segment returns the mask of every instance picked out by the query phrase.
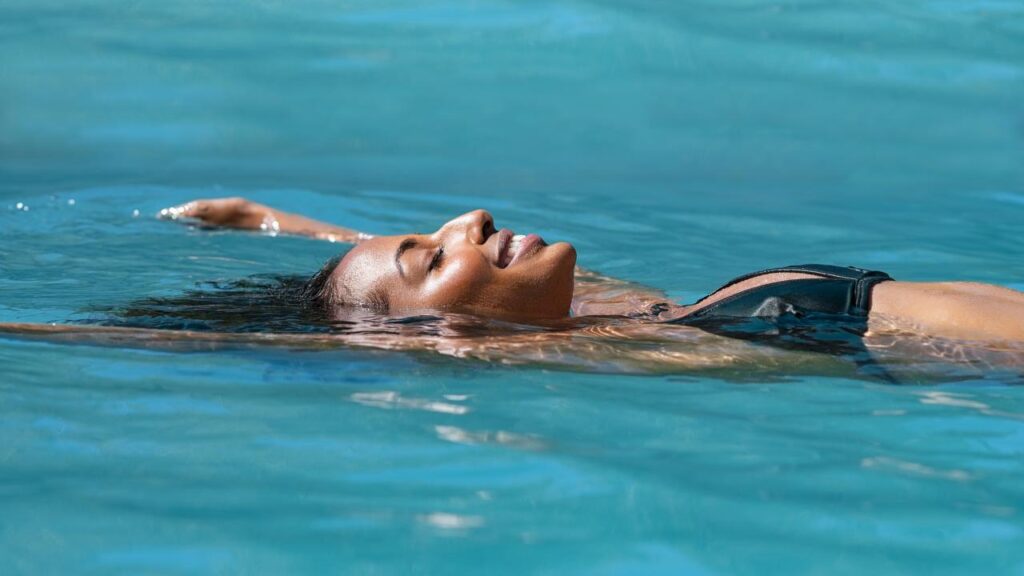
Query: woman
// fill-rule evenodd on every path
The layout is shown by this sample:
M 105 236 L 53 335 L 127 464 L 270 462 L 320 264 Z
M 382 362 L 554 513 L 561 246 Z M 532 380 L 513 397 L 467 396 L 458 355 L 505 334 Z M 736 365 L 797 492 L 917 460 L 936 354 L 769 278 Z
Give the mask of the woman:
M 296 299 L 274 299 L 277 311 L 298 307 L 350 327 L 352 318 L 433 318 L 440 312 L 447 323 L 418 331 L 410 322 L 385 321 L 383 329 L 333 330 L 326 333 L 298 333 L 269 324 L 243 335 L 231 330 L 193 331 L 148 329 L 129 322 L 118 327 L 14 324 L 0 325 L 0 332 L 49 340 L 185 348 L 231 345 L 274 345 L 321 347 L 354 344 L 393 349 L 430 350 L 455 356 L 510 363 L 542 363 L 603 371 L 659 372 L 730 369 L 742 377 L 754 371 L 890 377 L 893 366 L 942 360 L 986 368 L 1024 365 L 1024 316 L 1024 292 L 975 283 L 914 283 L 895 281 L 884 273 L 830 266 L 801 266 L 770 270 L 738 278 L 692 305 L 670 304 L 660 292 L 575 268 L 576 252 L 569 243 L 546 244 L 540 237 L 497 228 L 491 215 L 481 209 L 455 218 L 433 233 L 377 237 L 278 210 L 240 198 L 199 200 L 161 211 L 163 219 L 197 221 L 206 226 L 285 233 L 357 245 L 342 257 L 332 260 L 294 292 Z M 478 329 L 468 319 L 520 323 L 517 330 Z M 208 306 L 209 295 L 200 293 L 197 299 L 183 299 L 175 304 Z M 152 318 L 154 308 L 139 307 L 132 314 Z M 230 302 L 230 310 L 237 316 L 238 302 Z M 835 357 L 852 358 L 855 362 L 836 362 Z
M 161 216 L 172 219 L 192 218 L 213 226 L 285 233 L 358 244 L 341 259 L 330 262 L 314 277 L 312 299 L 328 308 L 355 307 L 391 314 L 408 314 L 427 310 L 462 313 L 518 321 L 539 321 L 587 315 L 649 316 L 656 320 L 705 325 L 710 318 L 767 317 L 786 313 L 785 306 L 799 306 L 809 311 L 863 319 L 867 333 L 896 331 L 959 340 L 1024 341 L 1024 293 L 1006 288 L 970 282 L 919 283 L 895 281 L 882 273 L 832 267 L 790 267 L 737 279 L 692 305 L 667 304 L 656 291 L 628 285 L 575 269 L 576 252 L 567 242 L 548 245 L 535 234 L 517 235 L 506 229 L 496 229 L 492 216 L 481 209 L 455 218 L 433 233 L 377 237 L 291 214 L 239 198 L 200 200 L 162 211 Z

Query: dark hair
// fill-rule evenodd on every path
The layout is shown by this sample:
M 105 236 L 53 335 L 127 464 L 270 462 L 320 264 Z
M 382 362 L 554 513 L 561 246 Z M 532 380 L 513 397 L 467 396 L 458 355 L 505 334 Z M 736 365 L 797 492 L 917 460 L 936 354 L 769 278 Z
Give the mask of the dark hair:
M 331 276 L 341 260 L 335 257 L 311 277 L 288 275 L 256 275 L 236 280 L 202 282 L 178 295 L 142 298 L 125 304 L 92 306 L 82 311 L 85 317 L 74 321 L 81 323 L 159 329 L 230 332 L 319 332 L 332 330 L 336 320 L 335 309 L 343 305 Z
M 339 296 L 336 284 L 332 281 L 334 272 L 343 258 L 339 256 L 330 260 L 308 280 L 302 289 L 301 296 L 303 302 L 306 306 L 329 310 L 335 307 L 344 305 Z
M 380 286 L 372 288 L 364 297 L 358 299 L 353 296 L 347 286 L 339 286 L 333 279 L 333 274 L 342 260 L 340 256 L 329 261 L 316 273 L 309 280 L 303 290 L 302 297 L 305 305 L 334 313 L 343 308 L 361 308 L 377 314 L 383 315 L 388 313 L 390 306 L 385 290 Z
M 224 332 L 325 332 L 339 329 L 369 315 L 386 315 L 389 303 L 383 289 L 375 288 L 362 298 L 355 299 L 346 287 L 334 281 L 334 273 L 343 258 L 337 257 L 330 260 L 312 276 L 255 275 L 239 280 L 202 282 L 178 295 L 166 297 L 148 297 L 133 301 L 126 305 L 94 306 L 81 311 L 87 316 L 74 322 L 129 327 Z

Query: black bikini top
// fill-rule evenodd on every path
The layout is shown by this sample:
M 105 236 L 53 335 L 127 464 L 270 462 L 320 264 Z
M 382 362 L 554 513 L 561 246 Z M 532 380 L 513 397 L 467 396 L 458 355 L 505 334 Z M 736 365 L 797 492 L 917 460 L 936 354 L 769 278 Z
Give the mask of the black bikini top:
M 772 273 L 802 273 L 818 277 L 786 280 L 750 288 L 739 292 L 685 316 L 689 320 L 729 317 L 727 318 L 775 317 L 788 313 L 814 313 L 866 318 L 871 306 L 871 290 L 877 283 L 893 280 L 888 274 L 878 271 L 871 271 L 853 267 L 810 264 L 768 269 L 735 278 L 715 291 L 693 304 L 698 305 L 720 291 L 752 278 Z
M 724 289 L 757 276 L 775 273 L 803 273 L 816 277 L 785 280 L 743 290 L 689 314 L 666 322 L 691 326 L 726 337 L 760 342 L 773 346 L 838 354 L 862 354 L 866 352 L 861 338 L 867 331 L 867 318 L 871 305 L 872 288 L 879 283 L 893 279 L 886 273 L 855 268 L 813 264 L 768 269 L 738 277 L 694 304 L 698 304 Z

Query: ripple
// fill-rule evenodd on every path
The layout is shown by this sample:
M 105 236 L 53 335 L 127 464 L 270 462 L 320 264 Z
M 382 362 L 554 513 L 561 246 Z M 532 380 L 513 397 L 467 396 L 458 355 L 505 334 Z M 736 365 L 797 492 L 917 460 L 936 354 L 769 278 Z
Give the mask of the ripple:
M 450 442 L 469 445 L 490 443 L 495 444 L 506 445 L 529 450 L 540 450 L 544 448 L 544 444 L 536 438 L 503 431 L 489 432 L 474 432 L 453 426 L 439 426 L 434 427 L 436 433 L 439 438 Z
M 351 400 L 361 405 L 386 409 L 410 409 L 456 415 L 463 415 L 470 412 L 470 408 L 466 406 L 423 399 L 403 397 L 399 392 L 389 391 L 371 392 L 355 393 L 350 396 Z
M 416 517 L 421 522 L 442 530 L 463 530 L 477 528 L 484 526 L 485 520 L 482 516 L 466 515 L 461 515 L 444 512 L 435 512 Z
M 878 469 L 898 472 L 910 475 L 944 479 L 960 482 L 964 482 L 974 479 L 968 472 L 956 469 L 943 470 L 927 466 L 919 463 L 888 457 L 871 457 L 861 460 L 861 468 Z

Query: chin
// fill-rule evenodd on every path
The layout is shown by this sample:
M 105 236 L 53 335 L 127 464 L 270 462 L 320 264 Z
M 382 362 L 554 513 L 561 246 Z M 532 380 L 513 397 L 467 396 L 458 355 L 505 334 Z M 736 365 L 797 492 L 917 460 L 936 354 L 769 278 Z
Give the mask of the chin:
M 564 266 L 568 268 L 571 272 L 574 268 L 576 263 L 577 255 L 576 251 L 573 245 L 567 242 L 559 242 L 548 247 L 553 253 L 553 257 L 558 263 L 559 267 Z
M 574 290 L 575 278 L 576 250 L 570 243 L 562 242 L 549 246 L 552 251 L 552 258 L 555 263 L 552 276 L 552 284 L 549 292 L 553 305 L 549 315 L 555 317 L 563 317 L 569 315 Z
M 510 298 L 508 292 L 495 299 L 498 305 L 481 310 L 474 310 L 470 313 L 510 320 L 547 320 L 568 317 L 574 289 L 574 281 L 576 254 L 574 247 L 568 243 L 562 242 L 545 247 L 536 262 L 531 262 L 530 273 L 519 278 L 514 287 L 506 285 L 506 290 L 511 287 L 516 295 Z

